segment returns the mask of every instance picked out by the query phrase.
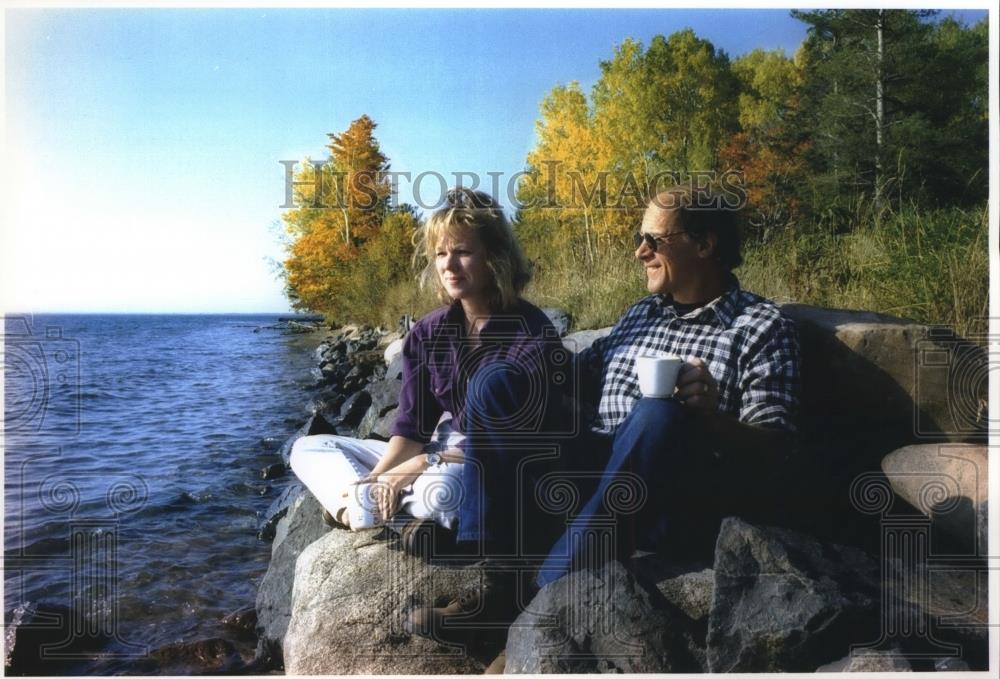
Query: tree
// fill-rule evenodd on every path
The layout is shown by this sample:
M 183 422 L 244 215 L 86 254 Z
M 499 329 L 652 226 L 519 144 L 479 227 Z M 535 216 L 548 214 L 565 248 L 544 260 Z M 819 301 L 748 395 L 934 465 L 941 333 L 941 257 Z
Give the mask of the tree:
M 802 196 L 808 181 L 808 169 L 805 158 L 810 143 L 802 132 L 801 120 L 802 116 L 801 95 L 803 76 L 801 67 L 780 50 L 768 51 L 757 49 L 733 61 L 732 70 L 739 83 L 738 116 L 740 131 L 732 136 L 722 153 L 724 166 L 742 173 L 748 200 L 746 213 L 751 230 L 747 235 L 766 237 L 772 228 L 784 228 L 797 222 L 804 216 Z
M 373 134 L 376 124 L 364 114 L 340 134 L 329 134 L 330 157 L 327 162 L 314 164 L 308 158 L 296 176 L 295 203 L 301 207 L 287 211 L 282 217 L 291 240 L 284 266 L 286 277 L 286 293 L 294 308 L 322 312 L 335 316 L 350 313 L 357 259 L 366 257 L 365 243 L 378 235 L 388 212 L 389 183 L 386 175 L 389 164 Z
M 552 219 L 546 221 L 551 230 L 546 239 L 550 245 L 572 249 L 576 244 L 578 233 L 582 231 L 583 254 L 592 262 L 594 258 L 593 217 L 604 198 L 601 193 L 593 128 L 586 98 L 575 81 L 566 86 L 558 85 L 542 100 L 541 117 L 536 123 L 537 145 L 528 155 L 527 164 L 531 170 L 519 189 L 521 202 L 529 205 L 536 204 L 528 211 L 549 211 Z
M 328 134 L 331 165 L 336 181 L 334 190 L 337 204 L 343 216 L 345 243 L 352 243 L 352 227 L 357 232 L 353 236 L 364 240 L 384 216 L 390 192 L 388 173 L 390 166 L 373 134 L 376 124 L 366 115 L 362 115 L 341 134 Z
M 806 105 L 811 115 L 808 124 L 815 141 L 812 163 L 818 175 L 826 178 L 833 191 L 820 196 L 820 202 L 836 202 L 840 196 L 870 195 L 879 215 L 892 196 L 951 203 L 960 195 L 985 197 L 984 184 L 969 178 L 985 175 L 986 143 L 985 113 L 987 46 L 985 28 L 967 30 L 949 19 L 936 24 L 928 21 L 936 12 L 904 10 L 821 10 L 792 13 L 810 26 L 804 49 Z

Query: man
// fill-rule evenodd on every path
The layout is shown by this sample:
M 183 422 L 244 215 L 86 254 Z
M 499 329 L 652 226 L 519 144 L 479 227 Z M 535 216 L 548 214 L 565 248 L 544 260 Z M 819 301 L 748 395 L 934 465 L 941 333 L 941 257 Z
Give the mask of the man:
M 655 548 L 689 512 L 719 515 L 759 507 L 774 496 L 771 480 L 793 448 L 799 396 L 799 352 L 793 324 L 774 304 L 741 289 L 732 270 L 741 263 L 739 234 L 734 214 L 711 197 L 676 189 L 660 193 L 648 204 L 636 242 L 636 257 L 643 265 L 650 295 L 632 306 L 613 329 L 580 356 L 585 372 L 584 386 L 596 390 L 597 409 L 591 420 L 585 449 L 601 451 L 603 469 L 596 490 L 551 551 L 536 580 L 541 587 L 575 568 L 595 565 L 608 558 L 627 558 L 635 546 Z M 663 351 L 686 358 L 672 399 L 641 398 L 634 366 L 636 355 Z M 583 546 L 602 542 L 585 536 L 614 527 L 615 554 L 586 553 Z M 644 498 L 640 507 L 614 512 L 614 494 Z
M 732 270 L 741 263 L 740 240 L 734 214 L 709 196 L 676 189 L 659 193 L 647 206 L 636 241 L 635 256 L 643 265 L 650 294 L 632 306 L 611 332 L 577 357 L 582 369 L 581 396 L 597 405 L 578 438 L 564 445 L 564 456 L 571 468 L 582 469 L 590 461 L 596 486 L 565 529 L 538 570 L 536 581 L 539 588 L 578 568 L 597 565 L 610 558 L 627 558 L 635 547 L 655 548 L 670 537 L 682 515 L 701 509 L 719 515 L 745 508 L 774 495 L 768 481 L 792 449 L 799 390 L 798 347 L 793 324 L 769 301 L 741 290 Z M 636 356 L 661 351 L 686 358 L 671 399 L 641 398 L 634 366 Z M 489 611 L 496 587 L 438 609 L 421 619 L 439 626 L 450 617 L 470 617 L 470 611 Z

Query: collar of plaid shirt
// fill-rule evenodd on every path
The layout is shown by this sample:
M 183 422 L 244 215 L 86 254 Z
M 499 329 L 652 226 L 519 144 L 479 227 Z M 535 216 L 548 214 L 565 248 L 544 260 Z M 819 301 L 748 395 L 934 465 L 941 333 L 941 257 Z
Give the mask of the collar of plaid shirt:
M 668 295 L 656 295 L 648 311 L 648 317 L 659 316 L 667 318 L 679 317 L 691 322 L 710 323 L 722 328 L 729 327 L 733 320 L 738 315 L 739 307 L 738 301 L 741 290 L 739 282 L 734 274 L 730 274 L 727 289 L 723 294 L 704 305 L 693 310 L 686 314 L 679 316 L 672 304 L 672 298 Z

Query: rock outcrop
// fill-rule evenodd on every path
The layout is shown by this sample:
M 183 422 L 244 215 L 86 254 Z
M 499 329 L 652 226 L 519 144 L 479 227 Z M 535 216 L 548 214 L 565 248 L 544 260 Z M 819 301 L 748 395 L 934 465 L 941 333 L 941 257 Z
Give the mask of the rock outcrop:
M 590 673 L 595 672 L 632 673 L 701 671 L 698 663 L 689 650 L 685 632 L 690 633 L 680 612 L 656 600 L 619 562 L 613 561 L 596 570 L 587 569 L 575 572 L 548 585 L 541 590 L 511 627 L 507 641 L 505 673 Z
M 799 304 L 785 304 L 781 309 L 796 322 L 802 347 L 804 388 L 804 416 L 824 421 L 833 427 L 851 425 L 862 430 L 884 432 L 895 447 L 918 436 L 939 440 L 980 440 L 985 437 L 988 378 L 987 356 L 981 348 L 947 330 L 922 325 L 903 319 L 876 313 L 827 309 Z
M 414 607 L 442 603 L 442 599 L 478 582 L 479 570 L 429 565 L 394 548 L 394 541 L 381 539 L 382 531 L 348 532 L 330 531 L 303 551 L 296 566 L 290 618 L 284 640 L 284 665 L 288 674 L 474 674 L 483 672 L 484 663 L 464 648 L 446 646 L 404 633 L 403 621 Z
M 840 656 L 853 643 L 861 643 L 878 637 L 879 564 L 857 549 L 836 545 L 825 545 L 809 537 L 783 529 L 756 527 L 734 517 L 724 520 L 717 542 L 714 570 L 715 579 L 713 601 L 709 618 L 707 644 L 709 669 L 713 672 L 810 672 Z
M 259 586 L 256 603 L 258 642 L 257 657 L 280 663 L 281 654 L 280 650 L 289 622 L 296 561 L 303 550 L 332 529 L 322 521 L 322 507 L 309 491 L 302 488 L 290 506 L 285 517 L 278 522 L 272 546 L 272 554 L 269 566 Z
M 966 444 L 921 444 L 908 446 L 894 451 L 882 460 L 881 468 L 890 483 L 895 494 L 930 518 L 934 527 L 944 531 L 967 553 L 987 555 L 988 513 L 988 460 L 986 447 Z

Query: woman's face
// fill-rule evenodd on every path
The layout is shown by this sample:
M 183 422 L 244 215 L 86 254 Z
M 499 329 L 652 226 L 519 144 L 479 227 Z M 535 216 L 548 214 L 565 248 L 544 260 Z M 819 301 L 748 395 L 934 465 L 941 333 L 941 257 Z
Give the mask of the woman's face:
M 485 302 L 492 279 L 492 274 L 487 266 L 485 249 L 478 235 L 472 230 L 464 230 L 453 236 L 445 236 L 438 244 L 435 257 L 437 271 L 441 282 L 448 295 L 454 299 L 480 303 Z

